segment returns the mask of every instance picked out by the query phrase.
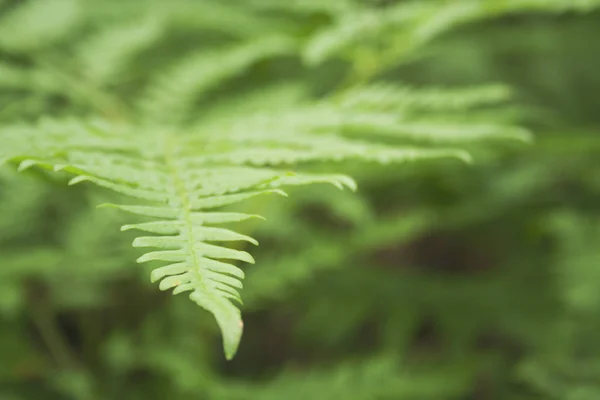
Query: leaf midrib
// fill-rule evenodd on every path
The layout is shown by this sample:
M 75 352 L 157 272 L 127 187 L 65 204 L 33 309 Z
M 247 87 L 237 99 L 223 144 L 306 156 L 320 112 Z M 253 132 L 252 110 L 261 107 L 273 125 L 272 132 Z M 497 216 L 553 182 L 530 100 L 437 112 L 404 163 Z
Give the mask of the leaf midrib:
M 195 249 L 195 245 L 197 241 L 195 237 L 191 215 L 191 203 L 189 197 L 189 193 L 181 176 L 180 171 L 175 160 L 176 151 L 174 149 L 178 147 L 174 139 L 170 138 L 171 139 L 166 141 L 164 156 L 167 169 L 173 180 L 175 191 L 181 202 L 181 213 L 180 218 L 184 221 L 187 232 L 186 236 L 189 252 L 191 256 L 193 270 L 191 271 L 196 277 L 196 279 L 203 291 L 207 294 L 211 292 L 204 282 L 203 278 L 199 272 L 201 268 L 199 260 Z

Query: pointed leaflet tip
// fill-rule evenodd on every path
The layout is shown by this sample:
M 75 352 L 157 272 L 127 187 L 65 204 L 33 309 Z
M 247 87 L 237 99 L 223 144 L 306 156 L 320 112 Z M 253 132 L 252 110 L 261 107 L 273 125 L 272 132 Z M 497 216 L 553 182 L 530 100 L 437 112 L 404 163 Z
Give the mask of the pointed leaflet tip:
M 38 163 L 38 161 L 29 159 L 27 160 L 23 160 L 19 165 L 17 169 L 18 172 L 22 172 L 30 168 Z
M 224 353 L 227 361 L 231 361 L 234 358 L 237 351 L 243 330 L 244 324 L 242 319 L 239 319 L 237 324 L 238 326 L 239 334 L 239 338 L 237 342 L 227 343 L 225 340 L 225 336 L 224 339 Z
M 69 187 L 70 186 L 86 181 L 90 181 L 92 179 L 89 177 L 84 175 L 80 175 L 71 179 L 68 183 Z
M 534 142 L 535 138 L 533 134 L 530 131 L 520 128 L 513 136 L 514 139 L 522 141 L 522 142 L 530 144 Z
M 288 197 L 288 195 L 285 191 L 278 189 L 272 189 L 274 190 L 269 190 L 265 193 L 271 193 L 280 195 L 284 197 Z
M 324 177 L 323 181 L 329 183 L 333 185 L 337 188 L 341 190 L 345 188 L 349 188 L 350 190 L 355 191 L 357 186 L 354 180 L 348 176 L 342 175 L 334 175 L 336 176 Z
M 342 184 L 342 190 L 344 186 L 348 188 L 352 191 L 355 192 L 357 189 L 357 185 L 355 181 L 355 180 L 348 176 L 343 175 L 337 177 L 338 181 L 338 182 Z
M 221 331 L 223 339 L 223 346 L 224 354 L 227 360 L 231 360 L 235 356 L 241 340 L 244 326 L 241 317 L 240 310 L 227 299 L 219 296 L 217 297 L 210 293 L 206 293 L 199 290 L 193 290 L 190 295 L 190 299 L 206 310 L 213 314 Z
M 456 157 L 468 164 L 472 164 L 474 160 L 470 153 L 469 153 L 465 151 L 459 151 L 456 153 Z

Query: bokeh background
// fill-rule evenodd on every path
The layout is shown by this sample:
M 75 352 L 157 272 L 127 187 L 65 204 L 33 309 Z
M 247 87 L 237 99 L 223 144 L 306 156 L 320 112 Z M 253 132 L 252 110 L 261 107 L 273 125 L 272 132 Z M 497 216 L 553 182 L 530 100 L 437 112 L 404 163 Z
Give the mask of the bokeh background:
M 348 81 L 381 79 L 417 87 L 464 87 L 492 83 L 507 84 L 513 97 L 489 118 L 512 120 L 531 130 L 535 139 L 529 144 L 499 141 L 463 145 L 474 151 L 474 164 L 440 161 L 385 166 L 355 162 L 318 167 L 352 174 L 360 185 L 357 193 L 317 186 L 293 190 L 287 199 L 262 198 L 243 206 L 268 218 L 239 228 L 262 243 L 253 253 L 258 264 L 245 267 L 244 307 L 245 331 L 239 352 L 231 362 L 224 361 L 220 335 L 212 317 L 184 296 L 170 296 L 149 282 L 149 269 L 134 262 L 139 254 L 119 227 L 128 221 L 118 212 L 94 209 L 111 195 L 89 186 L 66 187 L 63 177 L 34 171 L 19 174 L 10 166 L 0 168 L 0 400 L 206 399 L 210 400 L 333 399 L 431 400 L 537 399 L 600 400 L 600 47 L 600 2 L 571 0 L 431 1 L 184 1 L 0 0 L 0 126 L 54 115 L 81 115 L 97 111 L 115 118 L 136 118 L 130 106 L 146 95 L 143 110 L 166 110 L 186 89 L 186 79 L 198 73 L 211 51 L 282 35 L 295 41 L 294 48 L 269 46 L 259 57 L 247 56 L 236 77 L 225 82 L 217 72 L 223 59 L 215 57 L 206 71 L 209 93 L 200 98 L 191 96 L 183 121 L 219 111 L 221 107 L 273 108 L 300 87 L 318 95 Z M 158 71 L 187 62 L 174 91 L 145 92 L 144 85 Z M 244 95 L 265 90 L 264 103 Z M 437 104 L 434 90 L 426 105 Z M 427 13 L 412 12 L 427 3 Z

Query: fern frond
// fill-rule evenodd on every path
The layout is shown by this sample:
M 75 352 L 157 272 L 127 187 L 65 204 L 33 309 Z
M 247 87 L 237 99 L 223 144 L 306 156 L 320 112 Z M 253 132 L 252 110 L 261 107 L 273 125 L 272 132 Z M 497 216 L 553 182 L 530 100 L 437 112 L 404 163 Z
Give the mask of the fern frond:
M 284 23 L 270 16 L 264 16 L 256 12 L 248 1 L 236 2 L 225 2 L 216 0 L 196 2 L 182 0 L 160 4 L 162 13 L 166 15 L 171 24 L 178 28 L 190 28 L 204 31 L 217 32 L 226 36 L 240 38 L 246 40 L 252 37 L 256 37 L 275 32 L 281 32 L 285 27 Z
M 569 12 L 587 12 L 600 6 L 600 0 L 510 0 L 488 1 L 459 0 L 450 2 L 440 0 L 399 2 L 392 6 L 379 9 L 357 10 L 353 12 L 339 14 L 336 22 L 315 35 L 307 44 L 304 53 L 304 59 L 310 65 L 318 64 L 334 56 L 344 55 L 348 57 L 358 57 L 362 55 L 356 47 L 367 43 L 371 50 L 374 42 L 387 44 L 385 54 L 369 55 L 382 58 L 384 62 L 388 63 L 408 54 L 441 34 L 458 26 L 514 13 L 537 12 L 554 13 Z
M 220 85 L 224 81 L 239 74 L 255 62 L 261 59 L 286 54 L 293 51 L 296 47 L 295 43 L 284 37 L 272 36 L 259 40 L 255 40 L 224 50 L 201 52 L 186 58 L 172 67 L 149 86 L 139 105 L 142 114 L 152 121 L 175 124 L 179 123 L 188 115 L 189 109 L 201 94 Z
M 383 163 L 411 161 L 436 158 L 455 157 L 467 162 L 470 161 L 470 156 L 462 150 L 450 148 L 432 148 L 402 147 L 398 148 L 356 140 L 351 140 L 335 135 L 311 134 L 308 130 L 303 130 L 301 125 L 293 126 L 286 126 L 282 124 L 279 137 L 272 137 L 273 131 L 252 130 L 253 126 L 249 126 L 247 131 L 224 134 L 222 139 L 218 138 L 204 142 L 211 150 L 210 154 L 192 159 L 195 165 L 200 166 L 215 163 L 243 164 L 260 166 L 269 165 L 292 164 L 320 161 L 340 161 L 352 158 Z M 229 144 L 234 142 L 244 145 L 244 149 L 233 149 Z
M 130 205 L 114 204 L 110 206 L 154 220 L 125 225 L 122 230 L 142 230 L 156 235 L 139 237 L 133 241 L 134 247 L 157 249 L 139 257 L 138 262 L 160 261 L 167 264 L 152 271 L 152 281 L 160 281 L 160 290 L 173 289 L 174 294 L 190 291 L 190 299 L 214 315 L 223 334 L 226 358 L 231 358 L 235 354 L 242 332 L 242 322 L 239 308 L 231 301 L 241 302 L 239 291 L 244 272 L 232 262 L 240 261 L 254 263 L 254 258 L 249 253 L 217 244 L 222 242 L 241 241 L 258 244 L 253 238 L 215 225 L 241 221 L 256 216 L 215 210 L 264 194 L 284 194 L 282 187 L 321 183 L 355 189 L 354 180 L 342 175 L 310 174 L 270 168 L 265 165 L 354 158 L 384 162 L 393 162 L 449 156 L 467 158 L 466 153 L 456 150 L 395 148 L 359 142 L 338 136 L 318 136 L 297 132 L 296 136 L 272 137 L 271 133 L 245 136 L 209 135 L 170 135 L 149 131 L 142 137 L 133 128 L 98 124 L 79 124 L 73 121 L 45 121 L 38 127 L 23 125 L 4 128 L 0 133 L 0 140 L 9 146 L 0 155 L 0 162 L 14 162 L 22 169 L 37 165 L 43 168 L 75 174 L 70 184 L 87 181 L 134 199 L 138 202 Z
M 376 83 L 352 88 L 343 92 L 336 100 L 341 106 L 353 109 L 397 111 L 402 113 L 411 112 L 423 112 L 428 113 L 446 111 L 465 111 L 477 107 L 493 105 L 507 101 L 511 98 L 511 91 L 507 86 L 499 84 L 492 84 L 468 87 L 453 88 L 441 87 L 431 87 L 417 88 L 396 83 Z
M 177 30 L 175 36 L 190 32 L 199 36 L 217 31 L 222 42 L 230 43 L 223 49 L 204 50 L 172 61 L 169 68 L 156 74 L 148 67 L 149 82 L 139 79 L 143 94 L 134 89 L 126 103 L 133 103 L 137 114 L 121 125 L 83 119 L 42 121 L 37 125 L 22 123 L 0 127 L 0 164 L 13 163 L 21 170 L 37 167 L 71 176 L 70 184 L 88 182 L 131 199 L 129 204 L 106 204 L 140 218 L 122 226 L 122 230 L 146 232 L 135 239 L 132 246 L 145 249 L 138 262 L 160 262 L 150 275 L 162 291 L 172 289 L 174 294 L 188 292 L 191 299 L 214 316 L 223 335 L 223 347 L 227 358 L 234 356 L 243 330 L 240 308 L 243 273 L 237 262 L 254 263 L 252 255 L 226 243 L 241 241 L 257 245 L 255 238 L 222 226 L 259 216 L 222 209 L 265 194 L 286 195 L 282 188 L 326 182 L 337 187 L 355 189 L 355 182 L 345 175 L 304 173 L 297 165 L 353 159 L 390 163 L 449 157 L 470 161 L 469 153 L 452 147 L 452 143 L 497 137 L 527 139 L 525 130 L 490 119 L 484 123 L 473 117 L 479 109 L 503 101 L 509 93 L 500 85 L 462 89 L 417 89 L 396 85 L 366 85 L 362 79 L 349 89 L 316 101 L 292 84 L 271 96 L 260 88 L 263 103 L 247 100 L 252 105 L 237 107 L 242 96 L 220 108 L 207 103 L 201 119 L 193 114 L 199 101 L 263 60 L 297 55 L 301 38 L 258 26 L 265 20 L 286 18 L 301 10 L 305 17 L 326 14 L 339 20 L 339 24 L 325 31 L 308 44 L 305 55 L 308 61 L 320 62 L 386 30 L 405 29 L 407 49 L 413 45 L 412 38 L 428 38 L 450 23 L 436 20 L 437 2 L 401 3 L 383 10 L 367 9 L 342 0 L 333 2 L 300 2 L 280 4 L 260 0 L 246 4 L 244 9 L 263 15 L 245 20 L 238 7 L 212 2 L 197 4 L 182 2 L 182 8 L 152 15 L 147 19 L 136 14 L 137 7 L 127 7 L 123 19 L 111 8 L 96 3 L 87 10 L 99 10 L 99 16 L 76 17 L 78 0 L 33 0 L 15 8 L 0 21 L 0 48 L 22 53 L 43 49 L 60 59 L 61 54 L 50 47 L 82 24 L 104 27 L 69 45 L 67 54 L 73 54 L 73 65 L 61 60 L 54 65 L 41 55 L 26 61 L 33 66 L 27 70 L 1 64 L 0 86 L 41 95 L 59 94 L 76 103 L 89 105 L 108 116 L 116 116 L 117 100 L 103 88 L 125 81 L 123 74 L 132 73 L 134 61 L 150 47 L 164 51 L 162 39 Z M 230 6 L 238 10 L 239 30 L 223 36 L 217 20 L 225 18 Z M 211 13 L 205 13 L 197 25 L 176 22 L 185 19 L 187 11 L 213 9 L 223 13 L 210 24 Z M 43 16 L 61 12 L 61 19 L 38 21 Z M 466 117 L 462 120 L 448 118 L 448 114 L 459 111 Z M 71 115 L 82 115 L 81 108 L 73 107 Z M 120 93 L 129 93 L 129 87 L 119 87 Z M 24 33 L 18 33 L 21 25 L 28 26 Z
M 371 138 L 381 135 L 414 141 L 435 143 L 466 142 L 493 138 L 512 139 L 526 142 L 531 140 L 530 134 L 522 128 L 488 118 L 484 123 L 471 116 L 475 114 L 468 109 L 496 103 L 505 99 L 508 94 L 506 88 L 494 85 L 477 88 L 455 89 L 413 89 L 389 84 L 360 86 L 313 104 L 297 104 L 276 113 L 266 112 L 239 114 L 215 121 L 202 127 L 206 137 L 212 132 L 222 132 L 221 137 L 262 147 L 261 154 L 266 155 L 264 147 L 273 152 L 280 151 L 281 158 L 290 161 L 321 159 L 326 154 L 336 157 L 345 152 L 353 152 L 369 157 L 359 142 L 338 142 L 329 132 L 347 133 Z M 303 155 L 295 153 L 298 158 L 290 159 L 280 147 L 293 145 L 304 146 L 310 146 Z M 432 151 L 438 155 L 446 149 L 416 149 L 419 155 L 427 158 L 427 152 Z M 462 110 L 463 119 L 449 117 L 448 112 Z M 388 155 L 394 157 L 387 147 L 378 152 L 382 160 Z M 301 143 L 297 143 L 297 133 L 311 135 L 311 140 L 300 139 Z M 375 159 L 376 148 L 371 143 L 367 146 Z M 218 145 L 213 153 L 216 161 L 220 159 Z M 251 154 L 249 148 L 243 154 Z M 423 108 L 429 112 L 423 113 Z
M 65 157 L 71 152 L 79 150 L 94 150 L 98 152 L 107 151 L 129 151 L 138 147 L 135 141 L 124 135 L 122 131 L 115 127 L 115 132 L 111 135 L 106 134 L 106 126 L 99 121 L 82 122 L 74 119 L 63 120 L 42 119 L 37 125 L 33 125 L 24 123 L 4 126 L 0 129 L 0 142 L 4 143 L 0 151 L 0 165 L 10 161 L 20 163 L 20 170 L 25 169 L 37 164 L 51 169 L 64 165 L 67 161 Z
M 359 10 L 353 12 L 340 14 L 336 22 L 315 35 L 309 40 L 304 50 L 304 60 L 310 65 L 320 64 L 327 59 L 342 52 L 357 42 L 378 36 L 387 29 L 402 27 L 432 8 L 432 4 L 426 1 L 418 2 L 400 3 L 392 7 L 377 10 L 373 9 Z
M 220 126 L 230 126 L 232 121 L 240 121 L 245 120 L 248 116 L 264 114 L 267 109 L 271 115 L 288 112 L 290 108 L 308 101 L 308 94 L 306 88 L 301 82 L 295 81 L 282 83 L 270 85 L 266 87 L 262 87 L 256 90 L 241 93 L 232 98 L 218 100 L 204 113 L 191 123 L 192 128 L 189 130 L 196 130 L 207 133 L 208 129 L 217 128 Z
M 493 18 L 515 13 L 538 12 L 549 13 L 554 12 L 558 13 L 567 12 L 588 12 L 600 6 L 600 0 L 582 0 L 578 1 L 562 0 L 504 0 L 484 3 L 465 0 L 451 3 L 439 4 L 436 11 L 427 16 L 424 21 L 419 21 L 418 28 L 413 30 L 413 37 L 423 42 L 440 35 L 440 34 L 461 24 Z

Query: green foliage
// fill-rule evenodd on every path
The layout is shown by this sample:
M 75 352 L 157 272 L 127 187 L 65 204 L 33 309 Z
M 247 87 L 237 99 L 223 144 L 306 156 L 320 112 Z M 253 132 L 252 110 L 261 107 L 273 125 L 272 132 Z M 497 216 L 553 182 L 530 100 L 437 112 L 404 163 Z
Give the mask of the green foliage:
M 268 112 L 269 105 L 256 115 L 234 117 L 226 113 L 221 119 L 233 127 L 213 125 L 203 129 L 202 119 L 187 129 L 193 108 L 200 99 L 260 61 L 297 53 L 298 44 L 294 38 L 271 33 L 247 41 L 183 56 L 164 71 L 149 74 L 145 88 L 141 89 L 132 121 L 110 123 L 110 119 L 123 119 L 122 111 L 109 102 L 109 95 L 102 92 L 95 95 L 102 99 L 103 120 L 86 123 L 84 117 L 30 124 L 4 125 L 0 139 L 6 145 L 1 155 L 3 162 L 17 162 L 21 170 L 37 165 L 51 170 L 68 172 L 77 175 L 70 183 L 89 181 L 114 191 L 153 204 L 116 206 L 134 214 L 159 219 L 155 221 L 123 226 L 124 230 L 134 229 L 161 235 L 154 237 L 141 236 L 133 241 L 134 247 L 162 249 L 139 257 L 138 262 L 161 261 L 169 263 L 152 271 L 152 281 L 161 280 L 160 290 L 174 289 L 174 294 L 190 291 L 192 300 L 213 314 L 224 335 L 224 346 L 227 359 L 234 356 L 244 327 L 239 310 L 230 300 L 241 302 L 238 291 L 242 286 L 243 271 L 222 259 L 255 263 L 250 253 L 207 243 L 212 242 L 245 241 L 258 244 L 254 239 L 227 229 L 205 226 L 240 221 L 250 218 L 249 214 L 208 212 L 265 193 L 279 193 L 282 186 L 329 182 L 339 187 L 355 185 L 350 178 L 332 175 L 301 174 L 284 170 L 250 167 L 354 158 L 388 162 L 455 156 L 468 160 L 467 153 L 445 148 L 420 148 L 370 143 L 344 137 L 345 131 L 357 132 L 361 135 L 379 133 L 433 141 L 457 141 L 463 136 L 470 140 L 492 136 L 526 138 L 528 134 L 499 122 L 492 124 L 452 124 L 436 120 L 410 121 L 411 109 L 428 108 L 428 103 L 438 101 L 437 109 L 444 110 L 444 104 L 465 109 L 495 100 L 491 88 L 457 90 L 442 94 L 439 100 L 427 101 L 433 95 L 426 90 L 410 93 L 390 85 L 386 87 L 358 86 L 342 92 L 333 99 L 305 100 L 275 114 Z M 94 91 L 105 86 L 109 87 L 136 54 L 152 49 L 165 23 L 157 17 L 148 20 L 110 28 L 91 33 L 93 37 L 73 46 L 77 68 L 83 72 L 78 78 Z M 28 4 L 25 8 L 18 7 L 6 17 L 10 21 L 32 18 L 47 5 Z
M 361 399 L 556 398 L 593 399 L 597 392 L 597 262 L 598 216 L 597 109 L 594 45 L 598 0 L 316 1 L 231 0 L 194 2 L 57 0 L 0 1 L 0 165 L 0 311 L 2 315 L 0 394 L 1 398 L 118 399 L 187 397 L 217 399 L 336 398 Z M 190 303 L 155 295 L 147 276 L 163 290 L 184 293 L 217 319 L 227 360 L 236 354 L 244 325 L 246 332 L 237 357 L 225 366 L 216 354 L 214 322 Z M 357 193 L 330 190 L 319 183 L 357 189 Z M 262 195 L 291 193 L 289 200 Z M 100 203 L 110 210 L 93 210 Z

